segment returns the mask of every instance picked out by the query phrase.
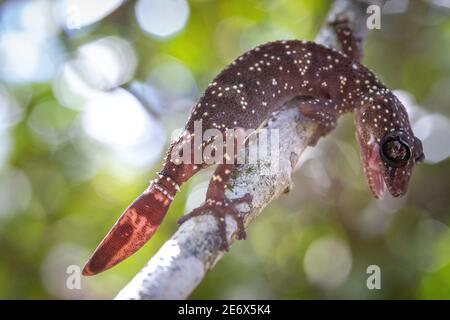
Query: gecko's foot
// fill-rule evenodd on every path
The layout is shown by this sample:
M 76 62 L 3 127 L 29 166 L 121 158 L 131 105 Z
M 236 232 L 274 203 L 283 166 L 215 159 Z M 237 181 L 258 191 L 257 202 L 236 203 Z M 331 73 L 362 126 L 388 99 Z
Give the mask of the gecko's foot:
M 245 194 L 243 197 L 231 200 L 226 198 L 219 200 L 208 199 L 203 205 L 195 209 L 187 215 L 185 215 L 178 220 L 179 225 L 194 217 L 204 215 L 212 215 L 217 220 L 219 236 L 220 241 L 219 248 L 222 251 L 228 251 L 229 247 L 226 232 L 226 214 L 232 215 L 237 224 L 237 239 L 241 240 L 246 238 L 246 234 L 243 219 L 235 207 L 236 204 L 245 203 L 250 203 L 253 197 L 249 194 Z

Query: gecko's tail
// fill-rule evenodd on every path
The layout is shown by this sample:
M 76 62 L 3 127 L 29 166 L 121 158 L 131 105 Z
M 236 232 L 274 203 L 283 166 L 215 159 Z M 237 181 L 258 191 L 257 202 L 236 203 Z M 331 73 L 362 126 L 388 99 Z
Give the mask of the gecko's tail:
M 166 183 L 165 179 L 158 179 L 153 182 L 125 211 L 99 245 L 83 269 L 83 275 L 90 276 L 104 271 L 112 267 L 133 254 L 143 246 L 153 235 L 157 230 L 166 214 L 175 194 L 176 190 Z

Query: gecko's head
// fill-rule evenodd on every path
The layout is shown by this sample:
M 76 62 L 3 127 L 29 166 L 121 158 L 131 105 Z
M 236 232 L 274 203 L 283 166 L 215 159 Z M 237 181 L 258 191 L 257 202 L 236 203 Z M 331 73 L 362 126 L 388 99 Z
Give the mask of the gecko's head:
M 365 175 L 370 188 L 375 197 L 379 199 L 383 198 L 386 188 L 395 198 L 404 195 L 408 187 L 409 182 L 414 166 L 424 160 L 424 155 L 421 142 L 412 132 L 406 111 L 404 107 L 396 97 L 392 95 L 389 99 L 382 99 L 374 102 L 355 113 L 355 120 L 357 124 L 357 137 L 359 142 Z

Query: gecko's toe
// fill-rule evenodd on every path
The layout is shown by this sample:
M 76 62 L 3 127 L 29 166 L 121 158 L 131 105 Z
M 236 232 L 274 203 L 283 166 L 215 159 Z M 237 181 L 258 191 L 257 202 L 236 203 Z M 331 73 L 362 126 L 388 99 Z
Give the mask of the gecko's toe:
M 226 216 L 227 214 L 231 215 L 236 222 L 237 228 L 236 239 L 241 240 L 246 239 L 246 233 L 243 219 L 239 211 L 235 209 L 235 204 L 246 203 L 251 204 L 252 196 L 246 193 L 243 197 L 231 200 L 226 198 L 219 201 L 224 205 L 217 205 L 218 201 L 208 201 L 188 214 L 185 215 L 178 220 L 179 225 L 194 217 L 204 215 L 211 215 L 216 219 L 218 226 L 219 250 L 224 251 L 228 251 L 229 247 L 226 230 Z

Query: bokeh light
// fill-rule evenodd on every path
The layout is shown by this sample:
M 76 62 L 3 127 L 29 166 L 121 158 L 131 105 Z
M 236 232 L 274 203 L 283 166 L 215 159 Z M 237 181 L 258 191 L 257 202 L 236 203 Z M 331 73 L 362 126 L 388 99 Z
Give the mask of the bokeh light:
M 122 4 L 123 0 L 98 0 L 94 1 L 86 0 L 59 0 L 57 11 L 59 14 L 61 21 L 65 28 L 70 29 L 78 29 L 96 22 L 99 21 L 108 15 L 116 9 Z
M 434 115 L 429 115 L 422 118 L 414 124 L 414 130 L 422 141 L 425 155 L 426 155 L 426 161 L 432 163 L 436 163 L 447 159 L 450 155 L 450 121 L 448 118 L 441 115 L 436 114 Z
M 26 31 L 31 33 L 37 37 L 48 38 L 56 35 L 61 29 L 56 17 L 54 8 L 55 2 L 50 0 L 32 0 L 30 1 L 20 1 L 23 8 L 20 13 L 20 26 Z
M 110 92 L 97 95 L 96 97 L 88 102 L 82 115 L 82 125 L 86 132 L 93 138 L 117 151 L 118 156 L 130 162 L 140 166 L 148 166 L 158 159 L 165 143 L 164 132 L 160 124 L 153 119 L 145 110 L 136 98 L 124 89 L 117 89 Z
M 88 84 L 86 82 L 77 71 L 73 61 L 67 61 L 61 65 L 52 82 L 53 92 L 61 105 L 65 107 L 77 110 L 82 110 L 86 102 L 95 97 L 100 92 Z
M 442 114 L 434 114 L 426 111 L 425 107 L 417 105 L 412 96 L 404 91 L 397 90 L 395 92 L 407 109 L 409 117 L 411 121 L 413 130 L 417 137 L 421 139 L 425 155 L 425 161 L 431 163 L 435 163 L 446 160 L 450 155 L 450 119 Z
M 200 206 L 204 202 L 209 182 L 205 181 L 196 185 L 191 191 L 190 189 L 189 195 L 186 202 L 185 208 L 185 212 L 187 213 Z
M 78 50 L 76 58 L 73 62 L 75 70 L 80 74 L 85 81 L 93 87 L 103 90 L 110 90 L 130 80 L 135 70 L 137 61 L 133 48 L 126 40 L 116 37 L 107 37 L 81 46 Z
M 341 240 L 331 237 L 325 237 L 317 240 L 312 243 L 306 252 L 304 260 L 304 267 L 308 280 L 314 284 L 324 289 L 335 289 L 346 280 L 351 270 L 352 264 L 352 256 L 349 247 Z
M 26 209 L 29 203 L 31 196 L 31 185 L 26 175 L 20 170 L 13 168 L 2 168 L 0 171 L 0 203 L 3 203 L 0 207 L 0 220 L 8 216 Z
M 23 116 L 24 109 L 18 102 L 15 97 L 9 94 L 8 90 L 4 87 L 0 86 L 0 134 L 4 132 L 9 128 L 13 126 L 22 120 Z
M 18 83 L 27 82 L 40 82 L 48 80 L 52 76 L 55 69 L 55 64 L 60 52 L 60 48 L 57 42 L 49 40 L 45 40 L 33 38 L 29 33 L 17 32 L 8 32 L 0 34 L 0 78 L 8 82 Z
M 152 70 L 148 79 L 149 83 L 155 87 L 162 96 L 166 105 L 174 107 L 181 100 L 191 100 L 198 95 L 198 91 L 195 79 L 191 71 L 183 64 L 169 57 L 170 58 L 162 59 L 166 62 L 162 62 Z
M 60 60 L 65 50 L 57 37 L 59 31 L 59 27 L 53 12 L 53 8 L 54 2 L 45 0 L 39 0 L 37 1 L 8 1 L 2 7 L 2 14 L 0 17 L 0 79 L 6 82 L 15 83 L 40 82 L 48 81 L 53 75 Z
M 182 30 L 188 20 L 190 11 L 188 2 L 185 0 L 172 0 L 168 1 L 164 0 L 138 0 L 135 9 L 137 21 L 144 31 L 154 36 L 164 38 L 172 35 Z
M 55 101 L 51 100 L 36 105 L 32 111 L 28 118 L 28 124 L 35 133 L 37 137 L 50 144 L 59 144 L 68 140 L 71 136 L 72 126 L 75 119 L 74 114 L 60 107 Z

